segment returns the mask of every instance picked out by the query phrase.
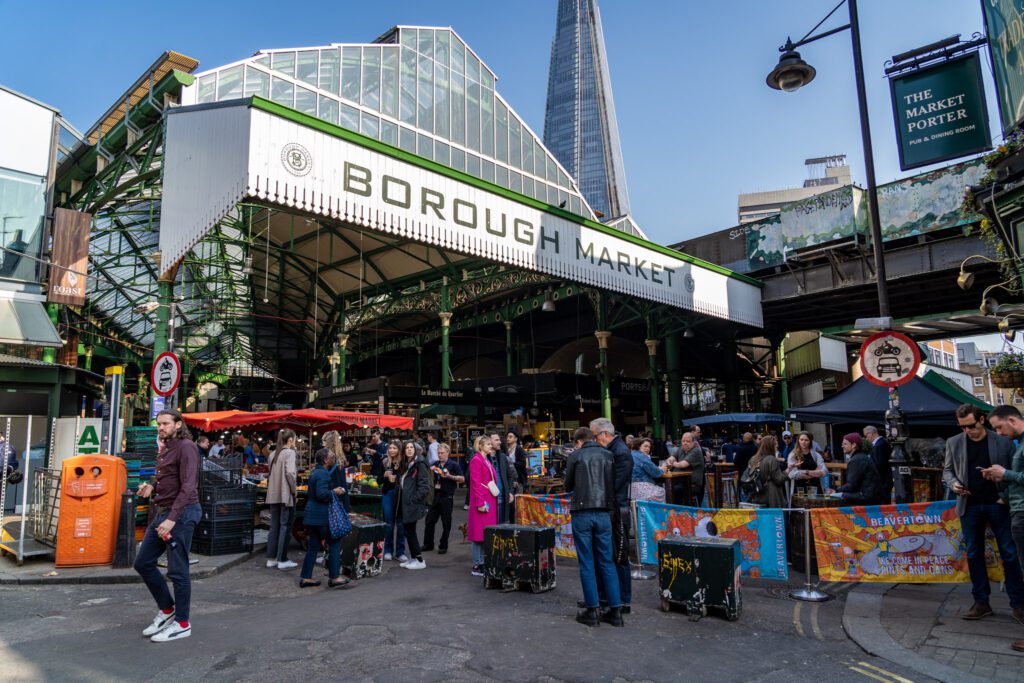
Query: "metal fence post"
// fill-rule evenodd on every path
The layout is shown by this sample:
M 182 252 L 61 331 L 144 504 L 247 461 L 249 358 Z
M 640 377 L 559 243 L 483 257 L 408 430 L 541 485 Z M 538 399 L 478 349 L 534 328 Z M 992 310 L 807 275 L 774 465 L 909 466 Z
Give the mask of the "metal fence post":
M 811 577 L 811 559 L 810 555 L 811 541 L 810 509 L 797 509 L 804 513 L 804 519 L 805 547 L 804 551 L 805 557 L 805 583 L 804 587 L 791 590 L 788 595 L 794 599 L 803 601 L 820 602 L 830 601 L 834 596 L 818 590 L 817 584 L 812 582 Z

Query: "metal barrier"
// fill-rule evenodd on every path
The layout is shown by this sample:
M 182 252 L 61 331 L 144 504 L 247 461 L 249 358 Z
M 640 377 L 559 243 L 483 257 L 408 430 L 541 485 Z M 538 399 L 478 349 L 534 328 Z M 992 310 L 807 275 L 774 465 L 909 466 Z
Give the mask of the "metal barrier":
M 34 471 L 33 501 L 31 511 L 32 532 L 34 539 L 38 542 L 51 547 L 56 547 L 57 528 L 60 506 L 60 493 L 61 471 L 39 467 Z

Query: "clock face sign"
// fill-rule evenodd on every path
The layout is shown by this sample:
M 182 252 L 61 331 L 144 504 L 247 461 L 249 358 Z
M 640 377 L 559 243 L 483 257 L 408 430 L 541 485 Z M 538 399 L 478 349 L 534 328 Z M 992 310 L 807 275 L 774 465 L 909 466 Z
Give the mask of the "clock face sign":
M 151 384 L 155 393 L 160 396 L 167 396 L 173 393 L 178 387 L 181 377 L 181 366 L 180 361 L 174 353 L 164 352 L 157 357 L 153 364 L 151 375 Z
M 875 334 L 868 338 L 861 347 L 859 363 L 862 373 L 868 380 L 877 385 L 889 387 L 905 384 L 915 377 L 921 362 L 920 352 L 915 342 L 905 335 L 897 332 L 886 331 Z

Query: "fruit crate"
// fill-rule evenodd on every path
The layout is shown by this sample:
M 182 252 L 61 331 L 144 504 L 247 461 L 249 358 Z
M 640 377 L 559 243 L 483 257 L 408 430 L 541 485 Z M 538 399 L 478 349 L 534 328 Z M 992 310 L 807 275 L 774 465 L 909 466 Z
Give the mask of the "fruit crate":
M 202 504 L 202 522 L 223 522 L 245 520 L 252 520 L 255 512 L 255 505 L 253 500 L 248 501 L 236 502 L 224 502 L 220 501 L 212 503 L 206 503 Z
M 210 505 L 230 503 L 245 503 L 251 505 L 255 505 L 256 495 L 256 487 L 248 486 L 242 487 L 200 487 L 199 496 L 199 502 L 205 505 Z
M 213 539 L 202 539 L 197 536 L 193 538 L 191 552 L 203 555 L 210 556 L 229 554 L 247 553 L 253 550 L 253 538 L 251 532 L 247 534 Z
M 252 518 L 250 517 L 244 520 L 218 521 L 204 521 L 199 523 L 195 530 L 193 537 L 194 539 L 215 540 L 222 538 L 228 538 L 240 535 L 246 535 L 252 537 L 254 527 Z

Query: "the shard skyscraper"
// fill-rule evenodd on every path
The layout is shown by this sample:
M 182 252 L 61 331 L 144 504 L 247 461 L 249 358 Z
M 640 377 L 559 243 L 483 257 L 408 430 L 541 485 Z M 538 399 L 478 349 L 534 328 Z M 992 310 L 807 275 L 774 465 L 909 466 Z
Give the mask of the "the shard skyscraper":
M 596 0 L 559 0 L 556 33 L 552 44 L 544 130 L 544 144 L 576 179 L 581 192 L 592 208 L 604 215 L 602 220 L 624 230 L 642 235 L 629 218 L 629 200 L 600 16 Z

